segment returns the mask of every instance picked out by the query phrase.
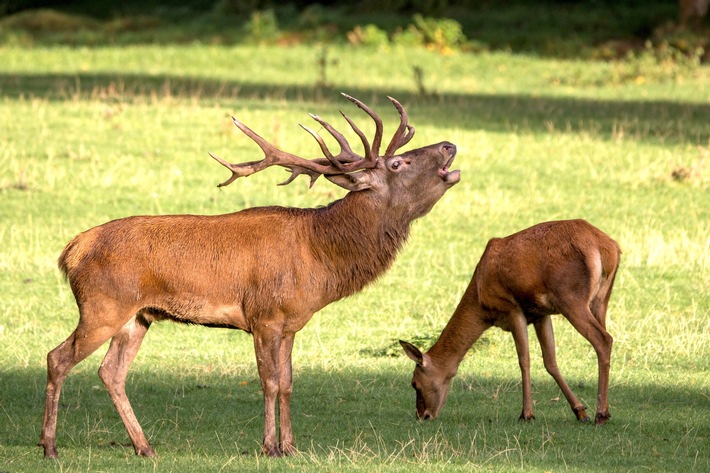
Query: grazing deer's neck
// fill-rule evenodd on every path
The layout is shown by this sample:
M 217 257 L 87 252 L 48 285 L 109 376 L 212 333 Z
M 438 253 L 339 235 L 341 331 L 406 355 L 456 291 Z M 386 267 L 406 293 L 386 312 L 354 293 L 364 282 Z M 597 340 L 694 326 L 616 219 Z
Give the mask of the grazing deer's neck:
M 326 266 L 334 277 L 328 277 L 328 289 L 340 298 L 355 293 L 384 273 L 391 265 L 408 237 L 411 221 L 392 212 L 383 201 L 378 201 L 374 193 L 366 191 L 351 193 L 316 212 L 312 224 L 313 243 L 310 247 L 316 259 Z
M 485 330 L 491 327 L 491 323 L 486 320 L 484 311 L 480 304 L 475 284 L 470 284 L 451 318 L 435 343 L 427 353 L 440 368 L 446 368 L 454 375 L 459 365 L 470 348 L 480 337 Z

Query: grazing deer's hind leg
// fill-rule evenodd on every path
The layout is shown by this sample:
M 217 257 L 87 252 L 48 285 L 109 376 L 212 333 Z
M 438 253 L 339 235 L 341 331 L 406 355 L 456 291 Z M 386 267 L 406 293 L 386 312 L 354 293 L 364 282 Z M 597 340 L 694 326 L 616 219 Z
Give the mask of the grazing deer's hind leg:
M 514 340 L 522 376 L 523 408 L 519 419 L 527 421 L 534 419 L 533 405 L 532 400 L 530 370 L 530 362 L 527 323 L 526 319 L 522 312 L 510 313 L 510 327 Z
M 72 334 L 63 342 L 47 354 L 47 379 L 45 411 L 41 435 L 38 445 L 44 447 L 44 458 L 57 458 L 58 454 L 56 446 L 56 428 L 60 394 L 63 383 L 71 369 L 87 357 L 113 336 L 118 327 L 105 326 L 98 330 L 88 329 L 83 325 L 84 318 L 80 318 L 80 323 Z
M 586 407 L 575 396 L 562 376 L 557 364 L 556 358 L 553 326 L 550 314 L 545 316 L 533 324 L 540 344 L 545 368 L 559 386 L 579 421 L 586 422 L 590 420 L 586 412 Z
M 608 401 L 608 393 L 610 362 L 613 341 L 612 337 L 590 311 L 587 301 L 577 301 L 577 303 L 571 304 L 566 308 L 561 309 L 563 314 L 580 334 L 593 346 L 598 358 L 598 390 L 597 409 L 595 419 L 595 424 L 600 425 L 605 423 L 610 417 Z
M 155 456 L 155 452 L 149 444 L 135 415 L 125 392 L 125 382 L 128 370 L 138 351 L 142 341 L 149 328 L 150 324 L 142 316 L 138 315 L 125 324 L 112 339 L 109 349 L 99 369 L 99 374 L 121 418 L 130 437 L 137 455 L 149 457 Z

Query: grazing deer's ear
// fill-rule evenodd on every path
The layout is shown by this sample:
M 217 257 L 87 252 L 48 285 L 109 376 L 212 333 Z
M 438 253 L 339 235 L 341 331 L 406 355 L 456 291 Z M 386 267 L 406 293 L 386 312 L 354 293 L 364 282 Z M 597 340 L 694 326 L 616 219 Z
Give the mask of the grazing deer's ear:
M 371 188 L 370 178 L 370 174 L 365 172 L 358 172 L 356 173 L 329 175 L 325 175 L 326 179 L 343 188 L 349 191 L 359 191 Z
M 423 367 L 424 357 L 421 351 L 417 347 L 410 343 L 402 340 L 399 341 L 399 342 L 403 348 L 407 356 L 415 362 L 418 366 Z

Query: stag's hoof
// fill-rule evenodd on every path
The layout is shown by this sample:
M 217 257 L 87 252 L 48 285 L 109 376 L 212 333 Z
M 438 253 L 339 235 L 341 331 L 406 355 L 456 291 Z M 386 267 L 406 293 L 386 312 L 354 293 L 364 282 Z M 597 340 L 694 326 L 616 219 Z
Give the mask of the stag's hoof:
M 607 423 L 611 416 L 608 412 L 605 413 L 599 412 L 596 413 L 595 421 L 595 425 L 603 425 Z
M 49 448 L 45 447 L 44 450 L 44 458 L 49 459 L 57 459 L 59 456 L 56 447 L 53 447 Z
M 535 417 L 533 414 L 529 414 L 521 413 L 520 418 L 519 416 L 519 421 L 523 422 L 527 422 L 531 421 L 535 419 Z
M 262 453 L 267 456 L 273 458 L 278 458 L 283 456 L 283 453 L 281 449 L 277 446 L 267 447 L 269 446 L 264 445 L 262 449 Z
M 298 453 L 298 452 L 294 445 L 292 444 L 282 444 L 280 449 L 282 454 L 282 455 L 287 456 L 294 455 Z

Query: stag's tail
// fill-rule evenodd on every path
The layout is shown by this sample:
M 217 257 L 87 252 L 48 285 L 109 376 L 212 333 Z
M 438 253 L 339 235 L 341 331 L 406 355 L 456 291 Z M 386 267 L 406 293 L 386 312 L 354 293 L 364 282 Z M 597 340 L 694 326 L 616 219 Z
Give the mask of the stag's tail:
M 71 279 L 71 275 L 76 268 L 80 266 L 81 263 L 94 247 L 96 238 L 98 235 L 98 228 L 93 228 L 78 235 L 67 244 L 61 253 L 58 260 L 58 267 L 67 279 Z

